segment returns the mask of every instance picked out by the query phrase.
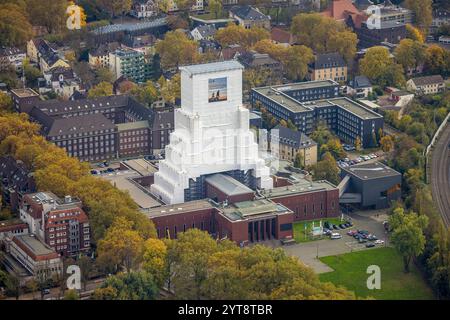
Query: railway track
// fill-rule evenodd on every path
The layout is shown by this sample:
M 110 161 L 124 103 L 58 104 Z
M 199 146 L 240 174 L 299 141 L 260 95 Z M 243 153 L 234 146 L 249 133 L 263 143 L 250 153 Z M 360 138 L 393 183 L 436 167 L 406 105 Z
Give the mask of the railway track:
M 446 227 L 450 227 L 450 125 L 447 125 L 444 131 L 436 143 L 432 153 L 431 166 L 431 185 L 433 198 L 440 213 Z

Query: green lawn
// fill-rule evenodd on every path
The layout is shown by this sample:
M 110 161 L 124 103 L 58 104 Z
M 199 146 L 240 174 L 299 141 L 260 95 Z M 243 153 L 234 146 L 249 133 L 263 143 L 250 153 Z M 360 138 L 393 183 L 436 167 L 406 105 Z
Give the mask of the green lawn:
M 341 285 L 355 292 L 358 297 L 372 297 L 376 299 L 391 300 L 407 300 L 434 299 L 432 291 L 422 277 L 415 265 L 411 264 L 410 273 L 406 274 L 403 271 L 403 263 L 401 258 L 394 248 L 387 247 L 381 248 L 359 251 L 336 256 L 323 257 L 319 259 L 328 265 L 336 271 L 320 274 L 319 276 L 322 281 L 332 282 L 337 285 Z M 369 290 L 366 285 L 366 281 L 369 276 L 366 272 L 368 265 L 379 265 L 381 272 L 381 290 Z
M 341 218 L 329 218 L 327 219 L 322 219 L 303 221 L 297 222 L 293 224 L 294 239 L 299 243 L 312 241 L 320 239 L 327 238 L 328 237 L 318 237 L 312 238 L 311 233 L 313 222 L 316 227 L 319 226 L 320 221 L 322 221 L 322 225 L 327 221 L 332 224 L 338 224 L 342 223 L 340 219 Z M 307 232 L 306 233 L 306 238 L 305 235 L 305 223 Z

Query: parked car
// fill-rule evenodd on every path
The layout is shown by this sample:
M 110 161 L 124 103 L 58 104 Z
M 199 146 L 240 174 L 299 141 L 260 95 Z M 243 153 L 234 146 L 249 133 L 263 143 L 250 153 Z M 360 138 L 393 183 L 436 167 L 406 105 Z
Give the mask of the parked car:
M 335 230 L 339 230 L 339 227 L 338 226 L 333 224 L 333 229 Z
M 367 241 L 368 240 L 360 237 L 358 240 L 359 243 L 366 243 Z
M 347 235 L 351 236 L 355 236 L 353 235 L 357 234 L 357 231 L 355 230 L 351 230 L 347 232 Z
M 90 173 L 94 175 L 96 175 L 100 173 L 98 170 L 91 170 Z
M 375 154 L 373 153 L 369 155 L 372 159 L 379 157 Z
M 327 229 L 331 229 L 332 227 L 328 221 L 325 221 L 324 223 L 324 227 Z
M 374 241 L 379 239 L 374 235 L 372 234 L 368 236 L 367 239 L 371 241 Z
M 365 246 L 368 248 L 375 247 L 375 244 L 371 242 L 368 243 L 367 242 Z
M 353 223 L 350 221 L 345 222 L 351 227 L 353 226 Z
M 111 173 L 111 172 L 115 172 L 116 171 L 112 168 L 108 168 L 107 167 L 106 172 Z
M 343 238 L 341 237 L 343 236 L 338 233 L 332 233 L 330 237 L 330 239 L 338 239 Z
M 376 240 L 372 243 L 377 244 L 381 245 L 385 243 L 384 242 L 383 240 L 378 240 L 380 239 Z
M 339 224 L 339 228 L 341 229 L 345 229 L 346 228 L 344 224 Z
M 50 294 L 50 289 L 48 288 L 44 288 L 43 291 L 44 296 L 45 295 Z

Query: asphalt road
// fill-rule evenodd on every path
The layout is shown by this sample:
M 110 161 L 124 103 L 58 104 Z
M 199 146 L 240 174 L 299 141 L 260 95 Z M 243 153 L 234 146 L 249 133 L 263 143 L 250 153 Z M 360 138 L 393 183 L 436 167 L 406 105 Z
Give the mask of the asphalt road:
M 449 146 L 450 142 L 450 125 L 447 125 L 446 128 L 436 143 L 432 153 L 431 166 L 431 183 L 433 198 L 436 204 L 444 222 L 448 228 L 450 225 L 450 150 Z

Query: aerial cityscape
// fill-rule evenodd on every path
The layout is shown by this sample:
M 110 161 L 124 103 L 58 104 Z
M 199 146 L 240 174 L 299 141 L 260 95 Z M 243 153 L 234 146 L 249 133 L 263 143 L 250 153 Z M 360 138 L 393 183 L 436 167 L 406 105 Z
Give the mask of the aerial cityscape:
M 232 303 L 222 314 L 277 316 L 269 300 L 422 300 L 449 300 L 450 292 L 450 0 L 0 0 L 0 300 L 160 300 L 181 301 L 244 300 L 266 301 L 251 305 Z M 186 302 L 173 312 L 179 315 L 218 316 L 219 311 Z

